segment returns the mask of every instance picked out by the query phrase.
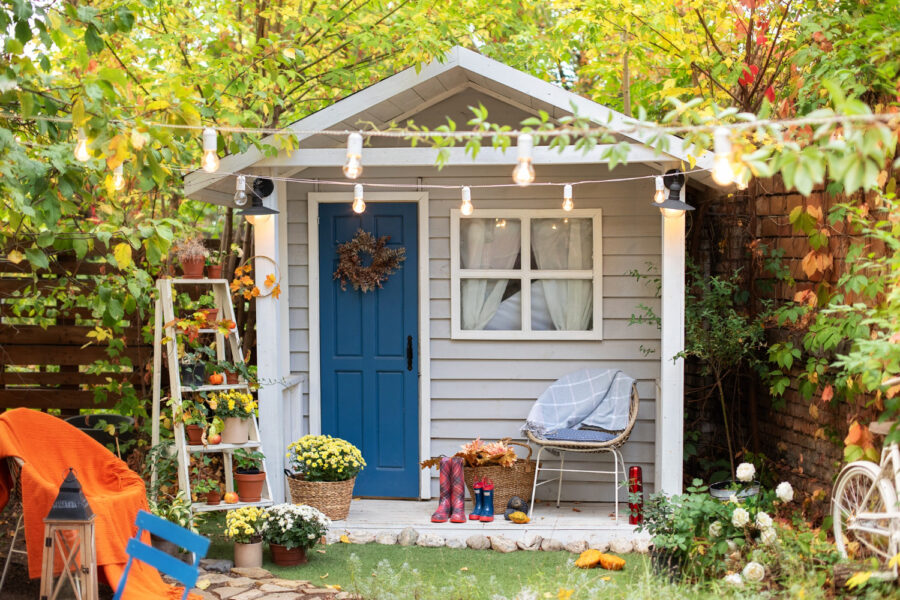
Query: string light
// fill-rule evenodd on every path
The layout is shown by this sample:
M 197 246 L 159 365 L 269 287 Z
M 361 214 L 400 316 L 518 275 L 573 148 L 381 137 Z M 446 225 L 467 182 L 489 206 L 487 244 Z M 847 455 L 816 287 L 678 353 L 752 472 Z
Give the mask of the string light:
M 213 173 L 217 171 L 220 163 L 217 153 L 217 133 L 215 129 L 208 127 L 202 131 L 202 145 L 203 149 L 202 168 L 208 173 Z
M 362 174 L 363 170 L 361 160 L 363 140 L 362 136 L 358 133 L 351 133 L 347 139 L 347 148 L 346 161 L 342 169 L 345 176 L 350 179 L 356 179 Z
M 573 199 L 573 194 L 572 185 L 566 184 L 563 189 L 563 194 L 564 200 L 562 206 L 563 210 L 567 212 L 573 210 L 574 206 Z
M 742 166 L 738 170 L 738 172 L 735 177 L 735 183 L 737 189 L 742 191 L 747 189 L 751 175 L 750 169 L 746 167 Z
M 532 162 L 533 138 L 530 134 L 523 134 L 518 137 L 517 145 L 518 153 L 517 164 L 513 171 L 513 179 L 518 185 L 523 187 L 532 183 L 535 178 L 535 173 Z
M 244 175 L 238 175 L 236 178 L 236 191 L 233 199 L 235 206 L 242 207 L 246 205 L 248 201 L 248 197 L 246 191 L 246 179 Z
M 364 212 L 366 207 L 364 199 L 364 193 L 362 184 L 355 184 L 354 189 L 354 198 L 352 208 L 355 213 L 360 214 Z
M 462 203 L 460 209 L 461 214 L 465 216 L 470 216 L 474 211 L 474 207 L 471 201 L 471 189 L 467 186 L 463 186 L 461 190 Z
M 664 183 L 662 176 L 655 176 L 655 187 L 654 202 L 658 204 L 662 204 L 666 199 L 666 195 Z
M 83 128 L 79 128 L 78 131 L 76 145 L 74 151 L 74 157 L 81 162 L 85 162 L 89 160 L 90 156 L 88 148 L 88 140 L 85 132 Z
M 713 180 L 718 184 L 722 186 L 726 186 L 732 184 L 735 178 L 734 174 L 734 170 L 731 163 L 731 153 L 732 149 L 730 136 L 730 132 L 725 127 L 719 127 L 714 132 L 714 153 L 712 175 Z
M 124 189 L 126 185 L 124 174 L 123 165 L 118 165 L 113 171 L 113 176 L 112 181 L 113 187 L 116 191 L 120 191 Z

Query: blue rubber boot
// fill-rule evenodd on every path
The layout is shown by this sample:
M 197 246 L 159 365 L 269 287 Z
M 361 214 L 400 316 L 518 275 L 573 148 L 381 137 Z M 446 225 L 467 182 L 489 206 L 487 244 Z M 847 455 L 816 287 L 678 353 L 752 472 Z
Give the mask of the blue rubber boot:
M 482 512 L 479 518 L 480 522 L 492 522 L 494 519 L 494 508 L 493 504 L 494 486 L 493 482 L 488 479 L 484 479 L 482 486 Z
M 474 507 L 473 512 L 468 516 L 469 520 L 480 520 L 480 518 L 483 513 L 483 493 L 482 489 L 483 485 L 482 480 L 479 479 L 474 483 L 473 488 L 475 498 L 474 499 Z

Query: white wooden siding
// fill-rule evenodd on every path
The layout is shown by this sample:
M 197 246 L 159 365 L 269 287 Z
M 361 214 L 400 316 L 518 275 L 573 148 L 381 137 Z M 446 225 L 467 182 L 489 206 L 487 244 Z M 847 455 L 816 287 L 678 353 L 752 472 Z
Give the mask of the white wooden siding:
M 576 187 L 574 200 L 577 208 L 601 208 L 603 212 L 603 341 L 532 341 L 450 340 L 450 210 L 459 206 L 459 189 L 429 189 L 431 378 L 432 455 L 456 453 L 460 445 L 474 438 L 521 437 L 518 431 L 536 397 L 557 378 L 580 368 L 620 368 L 637 379 L 642 404 L 637 425 L 623 451 L 626 465 L 642 465 L 646 490 L 653 490 L 655 444 L 655 381 L 659 376 L 659 332 L 653 325 L 629 326 L 628 321 L 642 303 L 660 310 L 653 283 L 626 275 L 632 269 L 647 274 L 650 266 L 659 269 L 661 230 L 659 212 L 650 205 L 653 188 L 652 180 Z M 307 194 L 312 191 L 347 192 L 346 186 L 292 184 L 288 186 L 288 232 L 291 371 L 309 375 L 308 300 Z M 362 181 L 366 182 L 416 184 L 471 185 L 509 182 L 512 165 L 500 167 L 462 167 L 449 169 L 366 169 Z M 534 187 L 471 190 L 477 216 L 479 208 L 558 208 L 562 201 L 562 188 Z M 655 174 L 651 169 L 640 166 L 620 167 L 611 172 L 604 166 L 536 165 L 537 180 L 566 181 Z M 564 500 L 611 501 L 614 487 L 608 483 L 598 486 L 572 474 L 563 488 Z M 303 178 L 342 179 L 338 169 L 305 169 Z M 304 398 L 304 420 L 308 414 L 308 398 Z M 551 493 L 551 485 L 543 487 L 545 495 Z M 645 356 L 641 347 L 655 352 Z M 438 487 L 435 478 L 432 485 L 435 495 Z

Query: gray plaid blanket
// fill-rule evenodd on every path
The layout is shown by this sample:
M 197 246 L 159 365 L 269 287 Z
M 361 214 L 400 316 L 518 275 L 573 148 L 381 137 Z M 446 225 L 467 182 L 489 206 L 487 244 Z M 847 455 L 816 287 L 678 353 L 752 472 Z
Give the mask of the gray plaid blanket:
M 529 414 L 522 432 L 529 431 L 540 438 L 564 428 L 579 428 L 591 427 L 614 431 L 624 430 L 627 425 L 632 389 L 635 380 L 619 370 L 583 369 L 565 376 L 553 383 L 538 399 Z

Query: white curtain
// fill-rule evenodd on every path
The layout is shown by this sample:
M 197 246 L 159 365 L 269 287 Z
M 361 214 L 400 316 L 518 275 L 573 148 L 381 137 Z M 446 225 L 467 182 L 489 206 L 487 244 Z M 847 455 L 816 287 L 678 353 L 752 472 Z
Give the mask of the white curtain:
M 492 219 L 460 219 L 460 250 L 461 268 L 466 269 L 512 269 L 520 252 L 521 224 L 519 220 L 506 220 L 499 222 Z M 508 284 L 508 279 L 489 280 L 485 279 L 462 279 L 461 284 L 461 318 L 463 330 L 483 330 L 497 312 Z
M 532 219 L 532 248 L 538 270 L 592 270 L 592 223 L 590 219 Z M 532 286 L 541 285 L 555 330 L 583 331 L 588 329 L 593 312 L 592 299 L 592 280 L 543 279 Z

